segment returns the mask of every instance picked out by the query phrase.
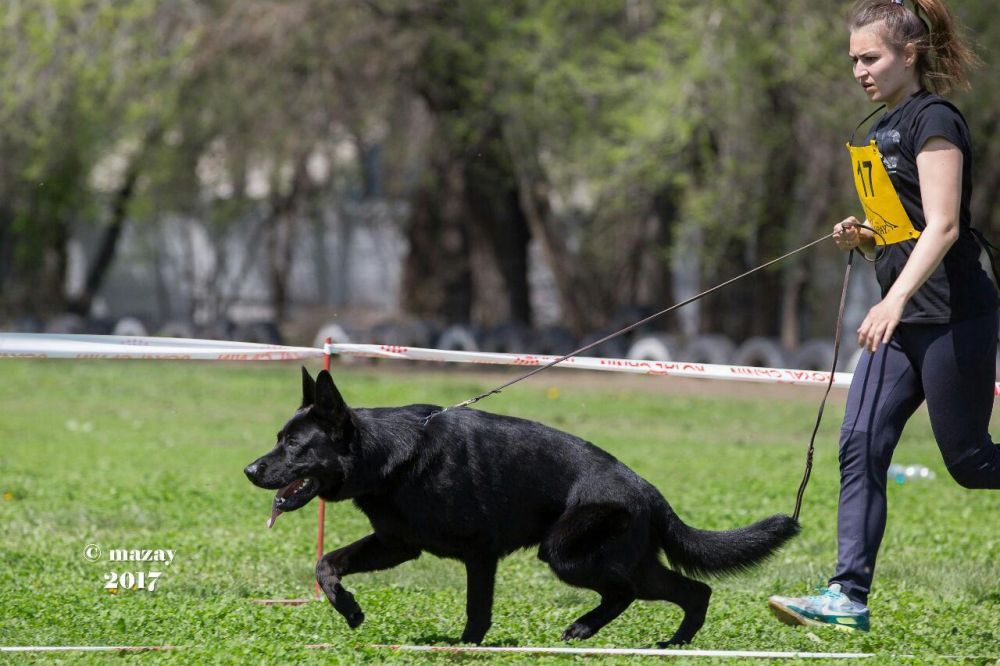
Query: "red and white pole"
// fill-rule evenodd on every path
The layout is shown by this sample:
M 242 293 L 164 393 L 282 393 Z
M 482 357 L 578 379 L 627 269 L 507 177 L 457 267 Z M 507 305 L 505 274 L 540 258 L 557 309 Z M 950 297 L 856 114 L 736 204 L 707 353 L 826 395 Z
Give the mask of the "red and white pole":
M 325 516 L 325 501 L 320 497 L 318 508 L 317 558 L 318 562 L 324 554 L 324 538 Z M 331 368 L 331 355 L 329 351 L 329 346 L 332 342 L 332 338 L 328 336 L 325 340 L 326 348 L 324 358 L 324 369 L 329 372 Z M 318 581 L 315 584 L 315 593 L 318 599 L 322 599 L 322 591 Z

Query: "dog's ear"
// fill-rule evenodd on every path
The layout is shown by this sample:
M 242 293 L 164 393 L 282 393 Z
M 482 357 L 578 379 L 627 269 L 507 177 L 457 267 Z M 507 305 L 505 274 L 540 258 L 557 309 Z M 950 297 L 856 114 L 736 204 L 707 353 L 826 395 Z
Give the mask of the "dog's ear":
M 311 376 L 306 368 L 304 366 L 301 368 L 302 372 L 302 387 L 303 395 L 300 409 L 305 408 L 314 404 L 316 400 L 316 383 Z
M 343 426 L 350 418 L 350 411 L 334 383 L 330 373 L 323 369 L 318 375 L 315 385 L 315 400 L 313 408 L 314 413 L 338 426 Z

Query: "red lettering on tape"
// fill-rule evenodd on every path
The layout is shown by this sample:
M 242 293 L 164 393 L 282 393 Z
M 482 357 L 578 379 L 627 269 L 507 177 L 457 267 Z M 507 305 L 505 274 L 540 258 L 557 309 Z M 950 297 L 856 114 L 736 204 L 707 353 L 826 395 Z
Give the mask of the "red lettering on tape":
M 648 361 L 639 361 L 616 359 L 601 359 L 600 365 L 615 367 L 634 368 L 650 368 L 651 366 Z

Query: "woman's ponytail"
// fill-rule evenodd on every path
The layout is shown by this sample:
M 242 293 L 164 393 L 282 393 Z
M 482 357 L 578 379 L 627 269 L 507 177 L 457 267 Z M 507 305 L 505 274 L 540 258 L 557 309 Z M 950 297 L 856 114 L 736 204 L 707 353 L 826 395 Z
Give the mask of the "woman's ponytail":
M 913 0 L 918 12 L 918 16 L 922 16 L 929 29 L 929 50 L 921 73 L 927 85 L 936 92 L 945 94 L 955 88 L 969 89 L 966 73 L 968 69 L 981 64 L 981 60 L 977 57 L 958 32 L 955 21 L 947 7 L 941 0 Z

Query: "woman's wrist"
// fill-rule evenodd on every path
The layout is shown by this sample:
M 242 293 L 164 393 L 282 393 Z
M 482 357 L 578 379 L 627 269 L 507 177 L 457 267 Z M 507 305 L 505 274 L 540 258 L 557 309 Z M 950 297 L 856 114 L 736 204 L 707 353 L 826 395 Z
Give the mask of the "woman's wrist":
M 912 295 L 897 282 L 893 286 L 882 300 L 885 302 L 892 303 L 902 309 L 906 304 Z

